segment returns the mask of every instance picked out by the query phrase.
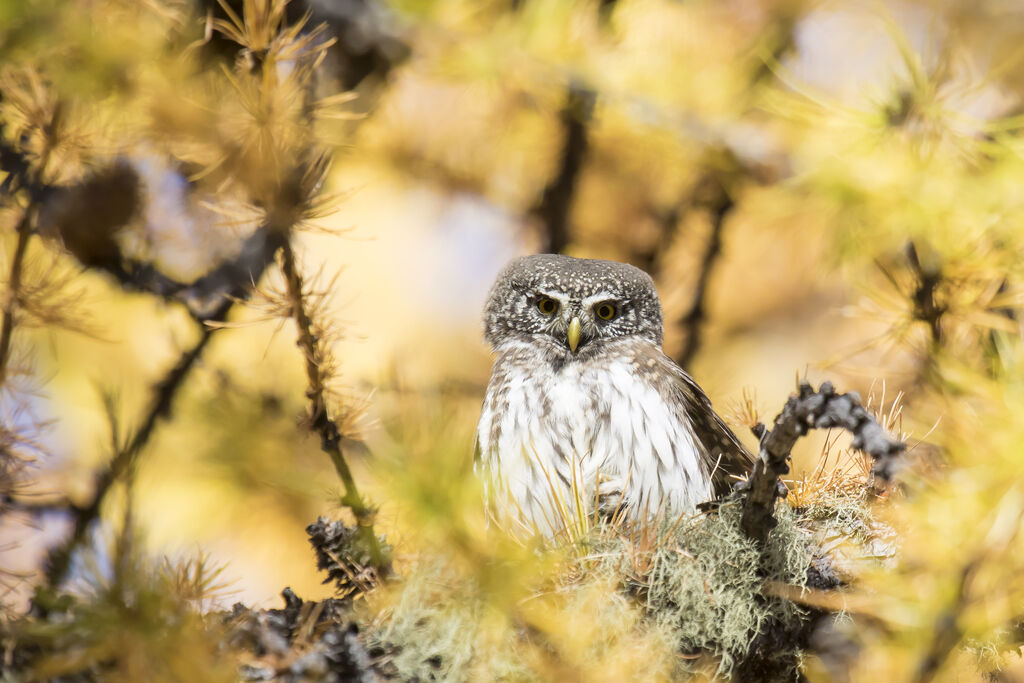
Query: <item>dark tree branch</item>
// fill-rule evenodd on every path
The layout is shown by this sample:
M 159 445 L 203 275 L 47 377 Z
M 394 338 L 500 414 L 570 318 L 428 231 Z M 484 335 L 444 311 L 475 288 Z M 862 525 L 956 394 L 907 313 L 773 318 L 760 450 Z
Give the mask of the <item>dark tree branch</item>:
M 13 145 L 0 136 L 0 171 L 7 174 L 0 186 L 0 197 L 10 194 L 19 186 L 25 189 L 33 200 L 39 201 L 45 193 L 45 188 L 36 183 L 28 183 L 30 173 L 31 163 L 28 158 L 24 155 Z M 0 134 L 4 126 L 0 123 Z
M 30 158 L 14 144 L 8 142 L 4 133 L 6 126 L 6 121 L 0 121 L 0 171 L 7 174 L 0 186 L 0 199 L 5 195 L 9 195 L 18 190 L 24 190 L 28 195 L 31 201 L 40 204 L 46 196 L 48 188 L 42 184 L 42 170 L 45 165 L 45 159 L 38 164 L 36 173 L 32 172 L 33 164 Z M 0 103 L 4 99 L 2 91 L 0 93 Z
M 222 263 L 206 274 L 191 283 L 181 283 L 165 275 L 149 263 L 131 263 L 124 269 L 107 269 L 126 289 L 151 293 L 166 299 L 183 303 L 197 321 L 216 320 L 217 310 L 224 297 L 242 297 L 255 283 L 272 260 L 277 250 L 285 241 L 279 230 L 263 226 L 245 239 L 237 256 Z
M 860 399 L 855 393 L 836 394 L 831 383 L 825 382 L 816 393 L 809 383 L 801 383 L 798 396 L 791 396 L 775 420 L 772 430 L 768 431 L 760 424 L 755 431 L 760 437 L 760 449 L 751 474 L 739 487 L 743 497 L 742 529 L 749 538 L 763 544 L 776 524 L 774 509 L 776 500 L 786 496 L 787 492 L 779 477 L 789 472 L 789 457 L 795 442 L 811 429 L 843 428 L 853 434 L 852 447 L 870 455 L 873 459 L 872 475 L 884 481 L 890 480 L 896 471 L 897 458 L 905 449 L 905 444 L 889 435 L 871 414 L 861 406 Z
M 304 355 L 308 385 L 307 394 L 310 401 L 309 423 L 312 430 L 320 435 L 322 449 L 330 458 L 343 484 L 344 492 L 341 502 L 352 511 L 357 523 L 358 542 L 368 553 L 373 564 L 382 576 L 390 572 L 389 562 L 373 527 L 376 511 L 364 502 L 341 448 L 342 436 L 337 424 L 330 416 L 326 400 L 324 379 L 320 364 L 324 356 L 321 339 L 314 330 L 314 324 L 306 308 L 302 281 L 291 245 L 286 241 L 282 247 L 282 267 L 292 308 L 292 314 L 298 329 L 298 344 Z
M 917 284 L 912 297 L 914 308 L 914 317 L 928 325 L 933 345 L 940 346 L 942 342 L 941 319 L 947 309 L 936 301 L 936 292 L 943 279 L 941 269 L 937 267 L 926 267 L 921 263 L 916 246 L 913 242 L 908 242 L 905 248 L 907 259 L 917 279 Z
M 28 191 L 29 201 L 16 226 L 17 241 L 12 259 L 6 291 L 4 292 L 2 322 L 0 322 L 0 387 L 6 381 L 17 308 L 21 306 L 21 288 L 25 255 L 39 208 L 41 192 L 35 190 L 41 183 L 49 158 L 49 148 L 45 149 L 34 167 L 18 150 L 4 143 L 4 130 L 6 122 L 0 121 L 0 168 L 9 174 L 3 183 L 7 194 L 13 189 L 22 189 Z M 59 126 L 60 110 L 59 106 L 46 127 L 52 129 Z
M 721 254 L 723 229 L 726 220 L 735 205 L 732 197 L 719 179 L 709 178 L 704 181 L 705 191 L 710 195 L 704 200 L 710 215 L 711 231 L 700 266 L 689 309 L 679 320 L 678 324 L 684 332 L 684 343 L 676 357 L 677 362 L 683 369 L 688 369 L 701 346 L 703 339 L 703 329 L 706 316 L 707 292 L 711 274 Z
M 219 306 L 225 297 L 242 297 L 273 259 L 274 254 L 283 242 L 280 229 L 266 224 L 256 230 L 244 240 L 237 255 L 220 263 L 206 274 L 191 282 L 182 282 L 163 273 L 153 263 L 131 259 L 124 255 L 113 235 L 130 219 L 130 211 L 118 218 L 117 225 L 104 225 L 89 236 L 93 244 L 80 244 L 81 240 L 63 230 L 57 230 L 69 250 L 85 267 L 104 272 L 116 279 L 124 290 L 152 294 L 170 302 L 183 303 L 196 321 L 214 320 Z M 126 203 L 125 197 L 110 194 L 132 192 L 134 187 L 127 176 L 134 180 L 135 171 L 128 168 L 116 182 L 108 182 L 98 186 L 95 177 L 67 187 L 45 185 L 38 181 L 22 181 L 18 184 L 37 188 L 37 193 L 29 193 L 30 199 L 37 196 L 46 199 L 47 205 L 37 222 L 44 222 L 64 212 L 81 212 L 82 194 L 100 192 L 105 198 L 104 203 Z M 20 273 L 20 258 L 29 237 L 34 231 L 32 214 L 41 204 L 37 201 L 30 205 L 18 226 L 19 240 L 12 265 L 10 290 L 16 292 Z M 70 217 L 76 227 L 82 221 L 76 216 Z M 0 361 L 0 379 L 4 364 Z M 69 201 L 70 207 L 59 206 Z M 4 155 L 0 145 L 0 161 Z
M 283 242 L 280 231 L 264 225 L 243 241 L 239 254 L 223 262 L 191 283 L 181 282 L 164 274 L 151 263 L 119 259 L 91 265 L 114 277 L 125 290 L 152 294 L 168 301 L 183 303 L 196 321 L 216 321 L 219 307 L 225 297 L 242 297 L 255 283 L 272 260 L 274 255 Z
M 84 505 L 71 507 L 74 520 L 73 530 L 68 538 L 48 554 L 46 574 L 48 583 L 52 586 L 59 584 L 67 576 L 73 551 L 82 544 L 91 525 L 99 516 L 102 505 L 113 484 L 131 468 L 137 460 L 138 455 L 149 441 L 160 418 L 169 416 L 174 398 L 210 340 L 215 328 L 204 326 L 197 344 L 181 355 L 176 363 L 154 387 L 151 406 L 138 430 L 127 446 L 119 451 L 108 465 L 94 476 L 94 485 L 91 499 Z M 215 317 L 224 320 L 234 301 L 225 299 Z
M 650 218 L 657 226 L 657 236 L 641 248 L 635 250 L 630 260 L 632 264 L 648 273 L 657 281 L 660 275 L 666 253 L 671 246 L 676 234 L 680 219 L 689 201 L 688 197 L 684 200 L 666 208 L 650 206 L 646 212 Z
M 569 87 L 565 105 L 560 114 L 565 133 L 559 169 L 544 190 L 541 199 L 531 212 L 541 220 L 546 238 L 542 251 L 550 253 L 562 253 L 570 242 L 569 215 L 579 175 L 589 146 L 588 133 L 588 123 L 592 113 L 596 98 L 594 91 L 574 84 Z
M 926 683 L 934 679 L 951 652 L 964 636 L 959 622 L 960 616 L 967 605 L 969 587 L 974 574 L 983 561 L 979 556 L 965 564 L 961 570 L 955 594 L 949 607 L 941 612 L 934 623 L 932 636 L 922 658 L 918 663 L 913 681 L 917 683 Z
M 49 553 L 46 564 L 46 577 L 50 585 L 57 585 L 66 577 L 74 551 L 85 541 L 89 527 L 99 516 L 104 501 L 114 483 L 133 467 L 140 453 L 148 443 L 160 419 L 169 417 L 174 399 L 210 341 L 217 327 L 202 324 L 199 342 L 181 355 L 176 363 L 154 387 L 150 408 L 132 439 L 124 448 L 119 450 L 107 466 L 95 475 L 92 496 L 86 504 L 71 506 L 73 529 L 68 538 Z M 278 233 L 263 226 L 258 231 L 262 250 L 258 258 L 250 254 L 223 265 L 212 273 L 224 271 L 234 274 L 234 279 L 216 279 L 221 288 L 216 308 L 204 313 L 188 308 L 196 320 L 202 322 L 224 322 L 237 299 L 247 297 L 253 284 L 259 280 L 283 239 Z M 242 263 L 252 266 L 247 270 Z
M 34 203 L 25 209 L 16 227 L 17 241 L 11 265 L 7 288 L 4 294 L 2 322 L 0 329 L 0 387 L 4 384 L 6 380 L 14 327 L 16 323 L 15 316 L 16 310 L 21 306 L 21 282 L 24 264 L 24 259 L 31 233 L 31 227 L 36 211 Z

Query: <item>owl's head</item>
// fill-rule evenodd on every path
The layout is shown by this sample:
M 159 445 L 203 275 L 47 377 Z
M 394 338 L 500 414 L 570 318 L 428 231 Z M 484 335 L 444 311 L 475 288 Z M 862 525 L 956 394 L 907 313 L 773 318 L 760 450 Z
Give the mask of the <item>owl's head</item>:
M 660 303 L 651 277 L 636 267 L 612 261 L 581 259 L 560 255 L 545 254 L 521 257 L 514 260 L 501 272 L 491 290 L 484 314 L 485 339 L 495 348 L 510 339 L 557 344 L 573 354 L 581 353 L 597 340 L 625 337 L 639 337 L 661 345 L 663 332 Z

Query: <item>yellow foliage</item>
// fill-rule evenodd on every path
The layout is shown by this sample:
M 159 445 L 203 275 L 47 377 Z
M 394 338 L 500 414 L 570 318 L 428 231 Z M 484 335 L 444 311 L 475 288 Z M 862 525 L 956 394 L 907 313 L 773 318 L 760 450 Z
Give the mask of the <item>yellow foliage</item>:
M 552 240 L 550 197 L 566 191 L 565 252 L 634 262 L 652 272 L 663 298 L 668 352 L 695 349 L 690 369 L 720 407 L 749 386 L 743 420 L 769 422 L 800 373 L 866 394 L 886 386 L 882 422 L 909 442 L 902 481 L 878 498 L 865 494 L 866 464 L 833 435 L 801 443 L 794 455 L 786 558 L 804 563 L 799 537 L 829 555 L 847 585 L 841 594 L 803 593 L 794 571 L 772 578 L 786 605 L 845 603 L 851 619 L 830 628 L 861 649 L 846 665 L 854 680 L 968 678 L 1002 669 L 1019 672 L 1024 595 L 1022 378 L 1024 294 L 1024 81 L 1019 74 L 1024 17 L 1011 3 L 674 0 L 369 0 L 357 18 L 302 0 L 0 1 L 0 278 L 4 283 L 0 328 L 0 566 L 9 604 L 23 608 L 43 576 L 44 546 L 71 533 L 75 558 L 97 543 L 91 531 L 113 518 L 118 494 L 129 491 L 144 551 L 175 556 L 201 545 L 223 562 L 247 603 L 268 602 L 288 583 L 305 597 L 324 597 L 301 529 L 325 511 L 387 536 L 395 576 L 355 606 L 373 634 L 400 671 L 476 679 L 655 680 L 724 673 L 758 629 L 704 641 L 667 606 L 681 594 L 697 600 L 686 564 L 650 583 L 669 546 L 678 560 L 698 546 L 603 534 L 601 522 L 583 517 L 559 549 L 490 526 L 472 467 L 473 431 L 489 361 L 479 337 L 479 307 L 503 261 Z M 51 646 L 69 637 L 75 646 L 35 672 L 56 677 L 114 657 L 116 678 L 187 680 L 214 658 L 207 613 L 175 610 L 184 579 L 139 560 L 122 580 L 146 600 L 76 602 L 76 625 L 103 622 L 108 630 L 36 634 Z M 809 652 L 801 670 L 819 680 L 836 674 L 831 653 Z M 753 583 L 742 583 L 731 618 L 755 622 Z M 194 661 L 159 661 L 160 643 L 203 654 Z M 151 630 L 128 629 L 117 606 L 138 607 Z M 58 529 L 51 518 L 86 519 L 89 530 Z M 248 261 L 265 232 L 270 258 Z

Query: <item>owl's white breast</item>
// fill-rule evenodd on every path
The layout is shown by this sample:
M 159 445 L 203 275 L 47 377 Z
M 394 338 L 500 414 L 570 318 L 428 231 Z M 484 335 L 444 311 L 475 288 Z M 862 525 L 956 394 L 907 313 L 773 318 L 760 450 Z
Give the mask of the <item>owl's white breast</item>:
M 557 526 L 557 500 L 571 501 L 575 489 L 590 506 L 598 493 L 621 492 L 623 502 L 634 517 L 687 512 L 711 496 L 710 478 L 702 467 L 696 440 L 680 408 L 666 401 L 638 370 L 627 345 L 588 362 L 571 361 L 552 367 L 534 347 L 514 341 L 500 350 L 479 421 L 477 436 L 481 468 L 493 484 L 495 501 L 505 499 L 542 531 Z

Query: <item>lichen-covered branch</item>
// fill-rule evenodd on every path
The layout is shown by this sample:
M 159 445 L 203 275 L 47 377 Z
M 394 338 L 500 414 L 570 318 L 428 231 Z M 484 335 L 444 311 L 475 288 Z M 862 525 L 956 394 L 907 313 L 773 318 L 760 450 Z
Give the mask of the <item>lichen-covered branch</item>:
M 293 249 L 287 240 L 282 248 L 282 268 L 292 309 L 292 315 L 298 329 L 298 344 L 304 355 L 308 385 L 307 394 L 310 401 L 309 423 L 312 430 L 320 435 L 322 449 L 330 458 L 343 484 L 344 492 L 341 502 L 352 511 L 357 523 L 359 541 L 380 574 L 389 573 L 389 562 L 373 527 L 375 510 L 366 503 L 362 497 L 341 448 L 341 432 L 329 413 L 326 398 L 325 378 L 321 366 L 324 355 L 321 337 L 315 332 L 314 325 L 306 306 L 302 278 L 298 270 Z
M 776 499 L 786 496 L 786 488 L 778 478 L 789 472 L 790 453 L 797 440 L 812 429 L 842 428 L 853 434 L 852 447 L 871 455 L 873 476 L 885 482 L 891 479 L 897 467 L 897 458 L 905 449 L 905 443 L 892 437 L 862 405 L 857 393 L 837 394 L 831 383 L 825 382 L 816 392 L 809 383 L 801 383 L 798 396 L 791 396 L 776 419 L 770 432 L 760 423 L 755 430 L 760 440 L 760 449 L 751 474 L 739 487 L 743 496 L 743 512 L 740 526 L 748 537 L 763 544 L 776 524 L 774 510 Z

